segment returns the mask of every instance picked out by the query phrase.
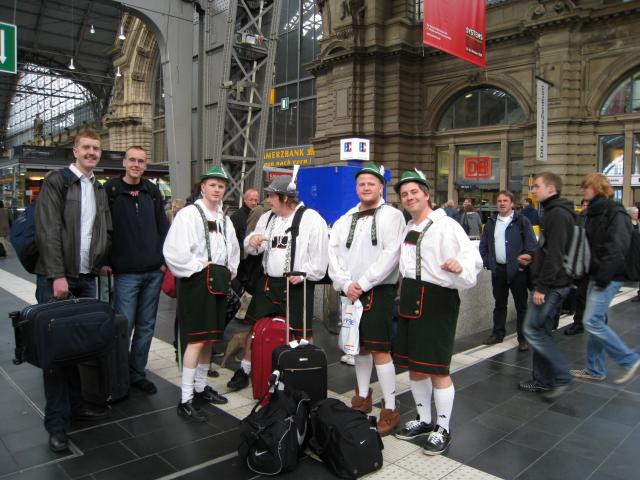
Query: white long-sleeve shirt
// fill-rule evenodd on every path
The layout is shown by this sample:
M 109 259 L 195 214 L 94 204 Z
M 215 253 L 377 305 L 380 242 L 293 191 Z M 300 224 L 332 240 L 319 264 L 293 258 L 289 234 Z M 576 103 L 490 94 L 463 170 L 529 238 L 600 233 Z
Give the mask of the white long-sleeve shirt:
M 258 221 L 255 230 L 244 239 L 244 247 L 246 252 L 251 255 L 264 254 L 263 266 L 266 274 L 273 277 L 281 277 L 288 271 L 287 256 L 291 240 L 291 235 L 288 231 L 291 227 L 295 211 L 287 217 L 283 217 L 276 215 L 269 221 L 272 212 L 268 211 L 263 214 Z M 323 278 L 326 274 L 328 262 L 328 230 L 326 222 L 317 212 L 311 209 L 307 209 L 302 215 L 296 245 L 295 257 L 291 270 L 306 272 L 308 281 L 317 281 Z M 269 239 L 263 242 L 256 248 L 251 247 L 250 240 L 254 235 L 264 235 Z M 303 206 L 302 201 L 295 210 Z
M 454 220 L 446 215 L 443 209 L 439 209 L 432 212 L 424 221 L 416 225 L 412 220 L 405 229 L 403 238 L 411 231 L 422 232 L 428 221 L 433 221 L 433 225 L 426 232 L 421 243 L 421 280 L 444 287 L 462 290 L 475 286 L 478 274 L 482 270 L 483 264 L 478 248 L 471 242 L 461 226 Z M 416 245 L 403 243 L 401 248 L 400 263 L 400 273 L 406 278 L 416 279 Z M 462 268 L 462 272 L 458 274 L 442 270 L 441 265 L 450 258 L 457 260 Z
M 373 215 L 358 218 L 350 248 L 347 248 L 347 242 L 352 223 L 353 215 L 359 212 L 360 204 L 349 210 L 335 222 L 331 230 L 329 244 L 329 274 L 332 280 L 334 288 L 338 291 L 342 290 L 346 294 L 351 284 L 357 282 L 364 292 L 376 286 L 384 284 L 396 284 L 398 277 L 398 263 L 405 225 L 404 217 L 400 211 L 390 205 L 384 205 L 384 200 L 380 199 L 375 213 L 377 245 L 373 245 L 371 235 Z
M 95 177 L 93 173 L 89 176 L 84 175 L 72 162 L 68 168 L 80 179 L 81 189 L 81 221 L 80 244 L 80 273 L 85 274 L 91 273 L 91 268 L 89 256 L 93 230 L 93 226 L 96 214 L 96 202 L 94 188 Z
M 202 216 L 195 206 L 187 206 L 179 211 L 175 217 L 166 237 L 163 249 L 163 253 L 167 264 L 175 277 L 180 278 L 186 278 L 202 270 L 208 261 L 205 233 Z M 208 210 L 200 198 L 196 203 L 201 206 L 208 221 L 215 221 L 218 226 L 215 231 L 209 232 L 211 255 L 213 264 L 226 265 L 231 273 L 232 278 L 236 276 L 240 255 L 240 250 L 233 225 L 229 217 L 223 215 L 223 211 L 220 206 L 215 213 Z M 220 223 L 224 217 L 225 221 L 224 238 Z

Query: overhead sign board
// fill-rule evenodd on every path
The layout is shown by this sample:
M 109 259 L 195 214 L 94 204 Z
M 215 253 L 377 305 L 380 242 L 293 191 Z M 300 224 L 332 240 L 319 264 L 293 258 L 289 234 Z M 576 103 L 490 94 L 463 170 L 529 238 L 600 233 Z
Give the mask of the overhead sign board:
M 486 61 L 486 0 L 424 0 L 423 43 L 480 66 L 484 68 Z
M 370 161 L 370 142 L 368 139 L 354 138 L 340 139 L 340 160 L 355 160 Z
M 17 74 L 17 30 L 16 25 L 0 22 L 0 72 L 13 74 Z

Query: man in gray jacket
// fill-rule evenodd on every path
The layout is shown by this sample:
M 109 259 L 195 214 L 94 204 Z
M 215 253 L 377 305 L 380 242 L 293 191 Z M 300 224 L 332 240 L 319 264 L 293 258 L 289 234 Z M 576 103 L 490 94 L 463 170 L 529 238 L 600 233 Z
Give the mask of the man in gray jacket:
M 67 168 L 52 172 L 45 178 L 37 203 L 35 217 L 36 240 L 39 256 L 36 266 L 37 281 L 36 296 L 38 303 L 46 303 L 54 299 L 63 299 L 72 294 L 77 297 L 96 297 L 95 275 L 104 262 L 110 245 L 111 219 L 105 190 L 92 173 L 101 157 L 100 137 L 94 132 L 85 131 L 76 135 L 73 152 L 76 161 Z M 106 411 L 88 407 L 82 400 L 79 375 L 77 365 L 43 370 L 46 403 L 44 425 L 50 435 L 49 446 L 52 451 L 59 452 L 68 449 L 67 431 L 72 418 L 78 420 L 93 420 L 106 416 Z

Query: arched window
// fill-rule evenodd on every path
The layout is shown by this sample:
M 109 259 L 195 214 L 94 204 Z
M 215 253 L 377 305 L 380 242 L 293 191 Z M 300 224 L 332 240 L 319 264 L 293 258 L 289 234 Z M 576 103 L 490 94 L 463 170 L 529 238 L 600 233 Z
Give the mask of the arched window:
M 496 125 L 507 125 L 521 123 L 524 119 L 524 113 L 516 101 L 512 96 L 501 90 L 489 87 L 485 87 L 473 90 L 466 91 L 453 101 L 442 117 L 438 126 L 438 130 L 460 129 Z
M 11 102 L 11 106 L 8 125 L 9 146 L 20 145 L 29 141 L 42 139 L 47 135 L 57 134 L 65 129 L 79 125 L 84 121 L 93 121 L 94 117 L 89 103 L 92 99 L 91 94 L 81 85 L 61 76 L 56 72 L 44 67 L 33 64 L 26 64 L 22 69 L 17 86 L 17 92 Z
M 162 67 L 158 57 L 155 69 L 154 82 L 152 90 L 153 133 L 153 138 L 152 142 L 153 148 L 152 158 L 154 163 L 167 163 L 165 129 L 165 111 L 164 92 L 162 72 Z
M 627 113 L 635 113 L 640 112 L 640 70 L 624 78 L 607 98 L 600 109 L 600 115 L 615 115 Z

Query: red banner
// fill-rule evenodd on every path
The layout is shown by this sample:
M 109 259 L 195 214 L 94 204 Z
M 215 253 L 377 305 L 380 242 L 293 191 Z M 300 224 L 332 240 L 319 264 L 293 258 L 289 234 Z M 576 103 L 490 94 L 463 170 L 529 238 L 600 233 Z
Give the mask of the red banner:
M 426 44 L 482 67 L 485 67 L 486 55 L 486 0 L 424 0 L 423 42 Z

